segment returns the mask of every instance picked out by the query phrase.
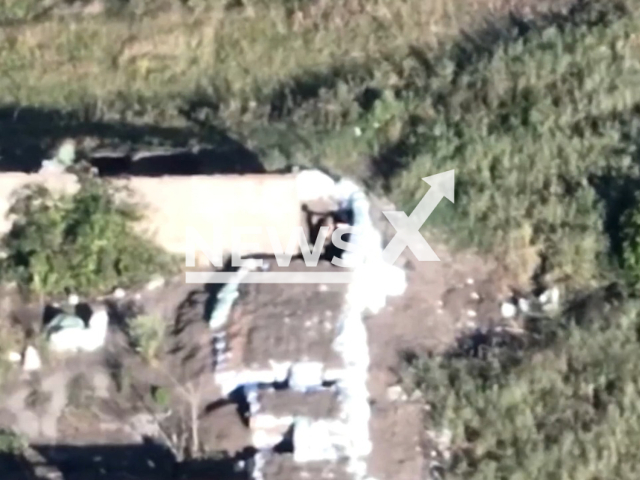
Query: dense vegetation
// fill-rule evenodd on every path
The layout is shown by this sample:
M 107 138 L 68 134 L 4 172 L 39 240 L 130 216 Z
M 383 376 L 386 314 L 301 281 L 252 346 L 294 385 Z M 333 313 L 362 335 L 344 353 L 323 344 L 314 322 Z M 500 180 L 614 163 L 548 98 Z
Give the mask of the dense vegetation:
M 269 168 L 293 164 L 318 165 L 356 176 L 409 209 L 426 192 L 421 177 L 456 168 L 456 204 L 440 206 L 428 222 L 452 244 L 481 248 L 500 257 L 526 283 L 534 276 L 581 291 L 614 279 L 634 288 L 640 280 L 640 232 L 638 130 L 640 123 L 640 3 L 636 0 L 577 0 L 562 12 L 531 15 L 495 11 L 480 25 L 490 2 L 465 0 L 201 1 L 156 0 L 106 1 L 106 10 L 43 11 L 36 0 L 10 0 L 0 6 L 0 71 L 0 163 L 39 161 L 61 139 L 72 136 L 83 150 L 100 146 L 208 144 L 221 153 L 236 142 L 257 153 Z M 530 322 L 526 334 L 476 339 L 445 356 L 412 362 L 411 378 L 424 392 L 437 426 L 453 431 L 452 458 L 447 467 L 454 479 L 636 479 L 640 464 L 634 448 L 640 438 L 638 310 L 599 308 L 609 304 L 609 294 L 601 301 L 583 303 L 581 310 Z M 86 290 L 108 287 L 149 271 L 125 268 L 152 256 L 127 234 L 129 212 L 86 191 L 73 199 L 52 199 L 42 192 L 28 192 L 13 208 L 32 202 L 26 222 L 6 240 L 10 252 L 4 266 L 24 283 L 46 294 L 79 285 Z M 106 250 L 98 240 L 108 233 L 115 236 Z M 77 228 L 98 228 L 98 235 Z M 68 264 L 70 258 L 83 259 L 81 264 Z
M 500 252 L 515 272 L 527 280 L 536 270 L 580 288 L 609 277 L 622 258 L 632 265 L 634 258 L 624 255 L 621 220 L 635 204 L 634 191 L 639 179 L 636 144 L 640 95 L 637 2 L 579 0 L 566 12 L 528 17 L 498 13 L 481 29 L 469 19 L 476 11 L 487 11 L 482 2 L 354 1 L 323 2 L 133 2 L 106 2 L 107 10 L 91 15 L 37 14 L 39 2 L 8 2 L 3 13 L 9 23 L 0 51 L 0 68 L 12 74 L 0 77 L 0 117 L 5 161 L 48 149 L 63 137 L 72 136 L 87 148 L 113 143 L 186 145 L 191 141 L 210 144 L 222 151 L 234 138 L 257 152 L 269 167 L 292 163 L 316 164 L 360 177 L 372 187 L 385 189 L 402 205 L 410 209 L 426 190 L 419 178 L 455 167 L 458 185 L 456 206 L 441 208 L 431 221 L 450 241 Z M 454 37 L 463 25 L 471 32 Z
M 136 205 L 128 201 L 122 190 L 109 183 L 88 177 L 80 176 L 80 189 L 74 194 L 55 195 L 43 185 L 29 185 L 17 192 L 9 213 L 16 216 L 12 229 L 3 240 L 6 256 L 0 266 L 6 280 L 14 280 L 31 292 L 39 295 L 52 296 L 73 292 L 82 294 L 103 293 L 119 286 L 132 286 L 146 281 L 154 274 L 171 272 L 178 263 L 153 243 L 135 230 L 135 222 L 139 219 L 140 213 Z
M 563 319 L 539 319 L 534 322 L 535 331 L 524 337 L 495 333 L 464 342 L 444 358 L 416 361 L 412 366 L 413 379 L 422 390 L 432 409 L 432 419 L 439 428 L 449 429 L 452 435 L 451 456 L 448 466 L 453 478 L 480 480 L 507 479 L 566 479 L 587 480 L 601 478 L 636 479 L 640 471 L 636 445 L 640 438 L 639 369 L 640 319 L 636 305 L 627 304 L 625 308 L 611 292 L 602 291 L 581 300 L 581 309 Z

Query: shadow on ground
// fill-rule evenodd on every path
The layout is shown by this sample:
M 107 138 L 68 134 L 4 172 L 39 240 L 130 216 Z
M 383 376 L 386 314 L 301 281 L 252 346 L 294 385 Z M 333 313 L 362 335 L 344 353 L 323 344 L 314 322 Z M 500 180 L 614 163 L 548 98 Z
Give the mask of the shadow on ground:
M 42 161 L 50 156 L 52 151 L 65 139 L 87 139 L 99 150 L 111 150 L 111 153 L 96 154 L 90 160 L 105 175 L 127 174 L 148 176 L 172 174 L 177 175 L 228 173 L 264 173 L 264 168 L 255 153 L 220 129 L 210 126 L 205 129 L 168 127 L 120 122 L 93 121 L 90 114 L 12 105 L 0 106 L 0 171 L 34 172 L 39 169 Z M 134 148 L 139 151 L 146 148 L 150 153 L 133 155 Z M 171 153 L 156 153 L 160 147 Z M 199 147 L 195 149 L 188 148 L 194 143 Z
M 4 480 L 30 480 L 42 478 L 42 475 L 57 474 L 61 480 L 86 480 L 90 478 L 96 480 L 209 480 L 214 478 L 218 480 L 249 480 L 248 468 L 251 463 L 251 452 L 242 452 L 236 457 L 216 457 L 178 462 L 167 448 L 151 441 L 140 444 L 108 445 L 38 445 L 33 447 L 34 456 L 41 458 L 41 463 L 27 461 L 23 458 L 6 454 L 0 455 L 0 477 Z

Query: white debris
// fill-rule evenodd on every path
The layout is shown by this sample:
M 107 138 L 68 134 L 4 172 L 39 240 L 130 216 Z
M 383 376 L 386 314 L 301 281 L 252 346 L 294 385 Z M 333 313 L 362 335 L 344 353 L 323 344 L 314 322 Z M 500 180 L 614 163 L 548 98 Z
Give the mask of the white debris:
M 23 358 L 23 369 L 26 371 L 34 371 L 39 370 L 42 366 L 41 358 L 37 350 L 33 346 L 29 345 L 25 350 Z
M 334 190 L 336 185 L 334 180 L 322 171 L 314 169 L 300 171 L 297 175 L 296 180 L 298 195 L 299 200 L 304 203 L 329 198 Z
M 387 399 L 392 402 L 396 402 L 403 401 L 407 400 L 407 396 L 400 385 L 394 385 L 386 389 L 386 395 Z
M 250 272 L 258 269 L 262 262 L 258 259 L 244 259 L 239 269 L 234 273 L 233 277 L 217 294 L 215 306 L 209 319 L 209 328 L 213 330 L 217 330 L 226 324 L 234 302 L 239 294 L 238 289 L 241 282 Z
M 528 313 L 530 310 L 530 303 L 527 299 L 523 298 L 519 298 L 518 301 L 518 309 L 524 313 Z
M 17 363 L 21 362 L 22 358 L 22 355 L 18 352 L 12 351 L 7 353 L 7 360 L 12 363 Z
M 297 362 L 291 366 L 289 374 L 289 385 L 291 389 L 298 391 L 307 391 L 311 389 L 321 387 L 323 380 L 323 375 L 324 365 L 320 362 Z
M 380 233 L 374 228 L 369 213 L 370 205 L 364 193 L 352 182 L 345 180 L 336 185 L 336 194 L 340 207 L 353 210 L 355 232 L 350 236 L 350 242 L 357 250 L 342 258 L 354 269 L 355 274 L 348 291 L 346 306 L 342 313 L 339 325 L 340 333 L 334 344 L 334 348 L 341 356 L 345 365 L 344 374 L 337 386 L 341 403 L 341 414 L 344 423 L 341 441 L 343 445 L 342 450 L 349 460 L 347 466 L 354 479 L 361 480 L 367 478 L 367 463 L 366 458 L 373 449 L 369 433 L 369 422 L 371 410 L 367 385 L 368 371 L 370 362 L 366 328 L 363 321 L 363 314 L 368 311 L 374 314 L 386 305 L 387 296 L 401 295 L 406 290 L 406 279 L 404 271 L 386 263 L 382 257 L 382 241 Z
M 557 309 L 559 306 L 560 292 L 558 287 L 552 287 L 541 294 L 538 298 L 539 301 L 542 305 L 545 310 L 549 311 Z
M 318 288 L 319 293 L 320 292 L 324 292 L 328 291 L 328 286 L 325 284 L 320 284 Z
M 249 423 L 252 439 L 252 446 L 259 450 L 272 448 L 281 442 L 284 438 L 288 430 L 292 425 L 294 421 L 293 417 L 289 416 L 280 417 L 262 413 L 258 413 L 250 418 Z
M 517 313 L 518 309 L 517 308 L 513 303 L 509 302 L 503 302 L 501 306 L 501 316 L 506 319 L 515 317 Z
M 286 381 L 289 377 L 292 366 L 292 362 L 281 362 L 270 360 L 270 365 L 274 373 L 275 382 L 282 382 Z
M 89 321 L 88 328 L 83 325 L 60 325 L 60 329 L 51 329 L 48 335 L 48 339 L 50 347 L 53 351 L 62 352 L 71 352 L 84 351 L 91 352 L 96 350 L 103 346 L 106 339 L 109 319 L 108 314 L 105 310 L 99 310 L 93 314 Z
M 337 382 L 343 379 L 345 373 L 344 369 L 338 368 L 330 368 L 323 371 L 323 382 Z
M 76 294 L 70 294 L 68 297 L 68 301 L 67 299 L 68 304 L 73 306 L 78 305 L 78 304 L 80 300 L 79 296 Z
M 298 173 L 298 188 L 300 201 L 326 199 L 353 213 L 355 231 L 350 234 L 349 244 L 353 247 L 342 256 L 343 264 L 354 270 L 347 292 L 345 306 L 340 314 L 338 325 L 339 333 L 333 346 L 342 359 L 344 368 L 327 371 L 321 362 L 302 361 L 292 364 L 288 374 L 290 388 L 307 391 L 322 385 L 322 381 L 334 381 L 340 404 L 339 420 L 314 420 L 303 418 L 295 419 L 293 435 L 295 462 L 303 462 L 329 460 L 346 457 L 348 470 L 355 480 L 367 479 L 367 457 L 372 449 L 369 428 L 371 409 L 367 380 L 370 360 L 366 329 L 363 318 L 365 312 L 375 313 L 385 307 L 388 297 L 403 294 L 407 287 L 406 276 L 402 269 L 386 263 L 382 257 L 383 248 L 381 234 L 374 228 L 370 215 L 370 205 L 364 192 L 350 180 L 335 181 L 321 171 L 304 171 Z M 225 370 L 216 373 L 216 380 L 225 395 L 242 385 L 252 413 L 259 409 L 254 389 L 259 384 L 274 383 L 282 374 L 285 365 L 272 365 L 268 369 Z M 264 461 L 263 451 L 258 451 L 253 476 L 257 480 L 261 478 Z M 265 445 L 273 441 L 262 434 L 258 434 L 257 443 Z M 285 316 L 283 323 L 289 322 Z
M 145 287 L 147 291 L 150 291 L 155 290 L 162 287 L 165 283 L 165 279 L 162 277 L 156 277 L 147 283 L 146 287 Z
M 294 454 L 294 461 L 297 463 L 303 463 L 319 461 L 338 460 L 348 443 L 348 436 L 345 435 L 345 426 L 343 422 L 332 420 L 320 420 L 303 417 L 296 419 L 294 426 L 293 434 Z
M 471 298 L 475 300 L 479 300 L 480 299 L 480 295 L 476 292 L 472 292 L 470 296 L 471 296 Z
M 62 165 L 66 166 L 70 166 L 75 161 L 76 155 L 76 142 L 72 139 L 66 139 L 59 147 L 57 151 L 55 156 L 55 160 Z
M 121 299 L 125 297 L 126 293 L 124 289 L 121 288 L 117 288 L 113 291 L 112 296 L 117 299 Z
M 473 317 L 472 318 L 477 316 L 477 312 L 474 310 L 469 309 L 469 310 L 466 312 L 469 317 Z
M 51 159 L 49 160 L 43 160 L 41 163 L 41 167 L 38 173 L 47 174 L 57 174 L 65 172 L 65 167 L 56 161 Z
M 467 284 L 469 285 L 473 285 L 474 283 L 474 279 L 472 278 L 468 278 L 466 281 Z
M 364 303 L 363 308 L 376 315 L 386 304 L 387 297 L 402 295 L 407 287 L 405 271 L 384 261 L 383 256 L 382 237 L 372 224 L 370 213 L 370 205 L 363 191 L 352 182 L 348 180 L 342 180 L 336 186 L 336 197 L 339 205 L 343 208 L 352 210 L 354 219 L 353 229 L 349 241 L 352 246 L 351 250 L 343 254 L 342 259 L 343 263 L 354 269 L 354 278 L 348 293 L 356 304 Z
M 242 371 L 229 370 L 216 372 L 216 382 L 219 386 L 223 396 L 228 395 L 240 386 L 244 386 L 262 384 L 272 384 L 282 380 L 280 377 L 281 372 L 271 369 L 247 369 Z
M 437 451 L 447 460 L 450 458 L 451 450 L 451 446 L 453 435 L 450 430 L 445 428 L 439 432 L 433 431 L 428 431 L 427 434 L 432 440 Z
M 360 137 L 362 135 L 362 131 L 358 126 L 354 127 L 354 134 L 356 137 Z
M 415 403 L 423 401 L 424 398 L 421 391 L 416 389 L 410 396 L 409 399 L 409 401 Z

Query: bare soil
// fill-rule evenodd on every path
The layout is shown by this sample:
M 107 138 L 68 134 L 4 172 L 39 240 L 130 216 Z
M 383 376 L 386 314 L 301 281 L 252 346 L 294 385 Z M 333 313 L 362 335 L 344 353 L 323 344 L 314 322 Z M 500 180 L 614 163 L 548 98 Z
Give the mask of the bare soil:
M 405 392 L 406 397 L 399 400 L 388 396 L 389 387 L 400 385 L 404 357 L 414 353 L 441 353 L 451 346 L 459 336 L 474 329 L 488 326 L 499 320 L 499 302 L 509 294 L 510 279 L 493 263 L 469 253 L 453 253 L 434 241 L 429 241 L 441 261 L 421 263 L 410 257 L 407 262 L 408 289 L 402 297 L 392 299 L 381 313 L 367 319 L 371 364 L 369 374 L 369 389 L 371 393 L 372 417 L 370 428 L 374 447 L 370 458 L 369 473 L 378 480 L 409 480 L 428 477 L 431 449 L 425 436 L 427 423 L 425 405 L 417 398 L 411 398 L 412 391 Z
M 110 306 L 114 315 L 105 350 L 63 359 L 46 359 L 45 368 L 33 375 L 15 375 L 0 394 L 0 426 L 19 430 L 50 464 L 56 465 L 71 480 L 96 470 L 82 459 L 81 451 L 101 452 L 100 470 L 112 475 L 124 469 L 135 478 L 176 478 L 177 473 L 149 465 L 171 464 L 174 453 L 149 439 L 171 440 L 189 430 L 189 404 L 195 394 L 198 407 L 198 429 L 204 453 L 219 462 L 219 451 L 232 455 L 248 450 L 251 434 L 235 403 L 222 398 L 214 381 L 215 357 L 211 332 L 206 323 L 218 286 L 185 285 L 179 277 L 154 290 L 134 292 Z M 406 263 L 409 287 L 402 297 L 391 299 L 382 312 L 367 319 L 371 362 L 369 376 L 372 411 L 370 429 L 374 445 L 369 467 L 370 474 L 380 480 L 411 480 L 428 476 L 430 448 L 425 438 L 424 406 L 419 398 L 390 398 L 389 388 L 400 384 L 404 356 L 408 353 L 442 352 L 463 332 L 497 321 L 500 301 L 508 292 L 506 277 L 492 264 L 473 254 L 451 252 L 431 241 L 441 262 L 420 263 L 411 258 Z M 255 362 L 261 355 L 266 358 L 282 347 L 303 354 L 304 347 L 326 350 L 331 343 L 323 326 L 325 322 L 334 328 L 335 314 L 340 310 L 344 291 L 335 286 L 301 285 L 245 285 L 233 314 L 262 319 L 248 328 L 254 341 L 244 343 L 253 354 L 245 359 Z M 166 345 L 157 364 L 147 366 L 130 347 L 126 332 L 126 316 L 142 311 L 163 317 L 169 324 Z M 316 412 L 333 411 L 333 402 L 322 394 L 317 398 L 291 398 L 285 404 Z M 275 460 L 268 470 L 269 478 L 293 478 L 289 474 L 306 475 L 308 471 L 300 472 L 284 458 Z M 20 310 L 22 327 L 39 330 L 38 306 L 11 305 L 12 311 Z M 132 457 L 116 453 L 127 445 L 140 445 L 140 452 Z M 167 404 L 158 405 L 152 393 L 163 388 L 168 394 Z M 282 316 L 291 316 L 291 328 L 273 330 L 270 325 L 283 325 Z M 316 478 L 338 474 L 317 468 Z M 32 400 L 34 389 L 38 391 L 42 402 Z M 317 342 L 306 333 L 318 330 Z M 273 409 L 281 408 L 281 394 Z M 78 462 L 69 461 L 69 455 L 79 458 Z

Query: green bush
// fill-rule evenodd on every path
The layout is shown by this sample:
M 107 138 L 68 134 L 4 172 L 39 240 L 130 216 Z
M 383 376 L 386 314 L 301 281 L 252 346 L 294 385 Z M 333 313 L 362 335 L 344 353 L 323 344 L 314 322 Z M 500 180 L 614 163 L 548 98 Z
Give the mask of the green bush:
M 635 305 L 622 309 L 599 300 L 582 305 L 592 313 L 598 312 L 590 324 L 547 319 L 547 325 L 538 325 L 537 333 L 485 343 L 479 348 L 457 351 L 443 358 L 423 359 L 413 365 L 413 379 L 421 389 L 431 408 L 432 427 L 438 430 L 446 428 L 452 433 L 451 458 L 447 468 L 451 479 L 482 480 L 552 480 L 637 479 L 640 472 L 640 458 L 637 447 L 640 437 L 640 316 Z M 584 319 L 579 310 L 575 319 Z
M 26 448 L 27 444 L 26 440 L 21 436 L 14 432 L 10 430 L 0 429 L 0 453 L 9 454 L 19 454 Z
M 628 277 L 631 284 L 637 285 L 640 281 L 640 205 L 637 205 L 628 211 L 624 217 L 622 236 L 623 241 L 622 248 L 623 263 L 624 271 Z
M 163 318 L 152 315 L 139 315 L 131 320 L 129 326 L 130 335 L 135 349 L 147 362 L 152 363 L 156 362 L 162 350 L 163 343 L 167 329 L 167 323 Z
M 161 410 L 165 410 L 169 408 L 171 400 L 171 396 L 170 392 L 167 388 L 158 386 L 151 387 L 151 396 L 153 403 L 155 407 Z
M 117 286 L 132 286 L 148 280 L 153 274 L 171 272 L 176 266 L 175 260 L 149 240 L 134 231 L 134 223 L 141 218 L 137 206 L 126 199 L 126 191 L 104 180 L 81 176 L 79 190 L 73 195 L 53 195 L 44 185 L 29 185 L 18 191 L 9 212 L 16 217 L 13 227 L 3 240 L 3 246 L 8 255 L 1 264 L 5 279 L 14 280 L 34 293 L 45 295 L 57 295 L 70 291 L 85 294 L 107 291 Z

